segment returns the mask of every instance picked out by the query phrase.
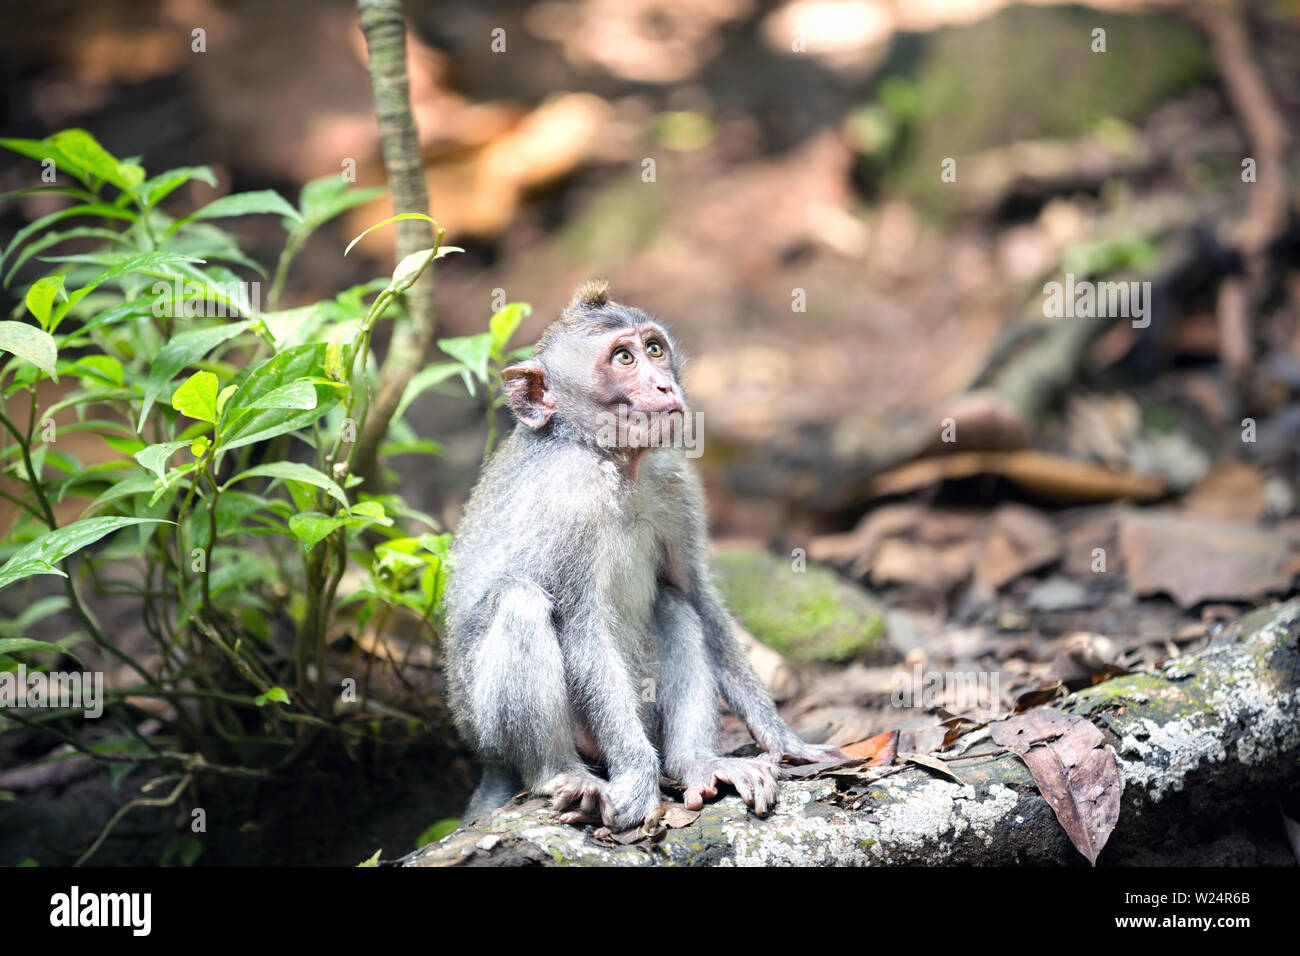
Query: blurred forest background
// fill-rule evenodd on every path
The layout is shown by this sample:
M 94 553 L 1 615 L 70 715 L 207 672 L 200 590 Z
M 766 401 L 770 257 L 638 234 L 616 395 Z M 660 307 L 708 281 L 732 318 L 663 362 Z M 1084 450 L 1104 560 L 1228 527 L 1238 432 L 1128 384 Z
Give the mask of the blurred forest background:
M 535 307 L 516 341 L 530 343 L 585 278 L 608 276 L 614 297 L 665 318 L 688 350 L 687 393 L 704 418 L 704 469 L 723 588 L 746 629 L 781 657 L 756 655 L 796 730 L 841 744 L 934 721 L 890 706 L 900 669 L 976 670 L 1000 675 L 995 693 L 940 701 L 952 713 L 1045 701 L 1097 679 L 1185 654 L 1246 608 L 1292 592 L 1300 561 L 1296 460 L 1300 429 L 1300 253 L 1295 226 L 1297 119 L 1300 115 L 1300 4 L 1270 0 L 1232 5 L 1108 1 L 1089 6 L 973 0 L 557 0 L 531 1 L 410 3 L 410 82 L 434 216 L 466 254 L 439 263 L 436 296 L 439 337 L 483 331 L 497 291 Z M 223 193 L 271 188 L 293 198 L 304 183 L 355 161 L 359 185 L 382 185 L 384 172 L 355 6 L 348 0 L 47 0 L 0 9 L 4 135 L 38 138 L 71 125 L 87 128 L 116 156 L 141 156 L 151 169 L 211 164 L 220 185 L 187 184 L 174 205 L 196 207 Z M 453 528 L 483 451 L 483 407 L 451 387 L 422 395 L 408 421 L 446 448 L 435 469 L 389 461 L 408 500 Z M 318 232 L 296 261 L 284 303 L 309 302 L 391 270 L 391 235 L 373 233 L 345 260 L 346 240 L 391 211 L 382 198 Z M 1074 279 L 1150 282 L 1150 320 L 1053 318 L 1044 311 L 1044 283 Z M 1278 862 L 1289 853 L 1281 837 L 1221 833 L 1216 851 L 1227 862 Z M 456 754 L 437 767 L 441 816 L 453 816 L 474 777 L 467 758 Z M 284 237 L 272 216 L 238 224 L 245 253 L 270 266 Z M 0 242 L 59 203 L 32 196 L 0 207 Z M 31 163 L 0 156 L 0 193 L 30 185 Z M 436 653 L 425 647 L 410 659 L 435 674 Z M 193 28 L 206 30 L 206 52 L 190 51 Z M 3 777 L 0 790 L 51 784 Z M 406 818 L 388 846 L 414 839 Z M 70 448 L 88 463 L 109 448 Z

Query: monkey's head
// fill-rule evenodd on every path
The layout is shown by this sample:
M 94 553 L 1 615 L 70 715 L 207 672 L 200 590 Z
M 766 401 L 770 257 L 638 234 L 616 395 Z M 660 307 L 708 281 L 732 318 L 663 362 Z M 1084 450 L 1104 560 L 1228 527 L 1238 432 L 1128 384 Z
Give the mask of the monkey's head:
M 610 422 L 634 422 L 632 427 L 619 426 L 618 444 L 633 447 L 648 447 L 650 433 L 673 420 L 680 422 L 686 406 L 678 375 L 677 347 L 664 327 L 642 311 L 610 301 L 605 281 L 584 283 L 562 314 L 544 331 L 535 348 L 533 359 L 508 366 L 502 372 L 508 404 L 522 426 L 538 431 L 560 424 L 565 432 L 608 445 Z

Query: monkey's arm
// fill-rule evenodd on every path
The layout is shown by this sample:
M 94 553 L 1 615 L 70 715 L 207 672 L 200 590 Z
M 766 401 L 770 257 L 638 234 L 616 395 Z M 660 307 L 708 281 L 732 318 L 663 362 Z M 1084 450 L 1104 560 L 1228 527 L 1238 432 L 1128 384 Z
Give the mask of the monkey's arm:
M 659 756 L 646 733 L 639 710 L 638 691 L 620 648 L 627 640 L 612 613 L 589 596 L 566 624 L 561 641 L 565 657 L 565 672 L 577 706 L 602 753 L 609 772 L 608 800 L 603 815 L 606 825 L 618 831 L 641 823 L 659 804 Z

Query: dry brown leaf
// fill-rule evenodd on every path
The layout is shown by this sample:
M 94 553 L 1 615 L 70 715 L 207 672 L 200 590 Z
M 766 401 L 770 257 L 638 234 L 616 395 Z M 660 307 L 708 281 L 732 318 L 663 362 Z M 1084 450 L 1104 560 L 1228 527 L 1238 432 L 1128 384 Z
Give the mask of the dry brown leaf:
M 890 538 L 881 545 L 871 566 L 871 579 L 876 585 L 891 584 L 905 585 L 932 593 L 944 593 L 969 576 L 975 555 L 975 542 L 964 542 L 938 547 L 922 542 L 915 542 L 899 538 Z
M 1130 592 L 1140 595 L 1167 593 L 1180 607 L 1189 608 L 1209 600 L 1251 601 L 1266 594 L 1288 590 L 1295 575 L 1300 572 L 1300 558 L 1294 542 L 1285 535 L 1246 524 L 1218 522 L 1167 511 L 1125 513 L 1120 522 L 1120 544 Z
M 702 811 L 698 810 L 691 810 L 680 804 L 675 804 L 668 807 L 662 819 L 662 824 L 669 829 L 683 828 L 692 824 L 697 820 Z
M 976 582 L 987 591 L 995 591 L 1020 576 L 1057 561 L 1061 555 L 1061 545 L 1053 523 L 1042 513 L 1034 509 L 1019 504 L 1003 504 L 996 509 L 975 565 Z
M 1096 727 L 1086 719 L 1044 706 L 993 724 L 990 728 L 993 742 L 1018 754 L 1024 760 L 1038 788 L 1076 848 L 1094 865 L 1118 819 L 1122 784 L 1113 750 Z
M 899 755 L 904 762 L 918 765 L 936 772 L 959 784 L 964 784 L 964 782 L 948 763 L 930 754 L 920 753 Z
M 894 730 L 876 735 L 866 740 L 845 746 L 840 748 L 845 755 L 852 759 L 868 761 L 868 766 L 879 766 L 891 763 L 897 751 L 898 731 Z

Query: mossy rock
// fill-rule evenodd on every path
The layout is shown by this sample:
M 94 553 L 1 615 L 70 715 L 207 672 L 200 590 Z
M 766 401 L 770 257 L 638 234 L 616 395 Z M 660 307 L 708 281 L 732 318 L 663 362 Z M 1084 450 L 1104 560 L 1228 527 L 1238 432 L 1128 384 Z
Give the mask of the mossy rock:
M 714 557 L 711 561 L 716 583 L 733 615 L 757 640 L 794 659 L 840 662 L 856 658 L 886 660 L 894 656 L 885 638 L 885 622 L 880 610 L 866 593 L 824 566 L 808 563 L 803 571 L 795 571 L 792 560 L 757 551 L 728 551 Z

